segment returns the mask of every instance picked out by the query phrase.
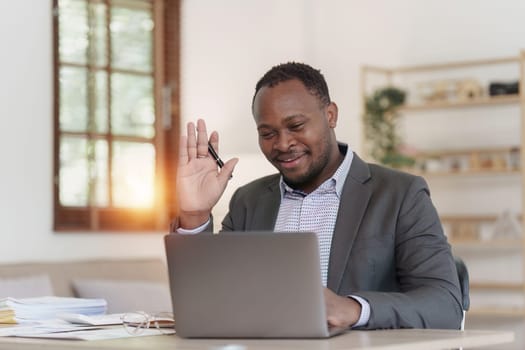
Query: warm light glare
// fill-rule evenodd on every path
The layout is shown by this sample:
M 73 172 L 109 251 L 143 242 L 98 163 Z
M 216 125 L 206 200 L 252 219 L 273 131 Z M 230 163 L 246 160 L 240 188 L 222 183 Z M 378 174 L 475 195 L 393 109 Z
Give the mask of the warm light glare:
M 142 144 L 121 142 L 116 145 L 113 172 L 113 204 L 118 207 L 139 208 L 152 208 L 154 204 L 155 192 L 155 150 L 151 144 Z
M 153 182 L 140 178 L 136 175 L 130 172 L 127 172 L 121 182 L 121 192 L 119 196 L 119 203 L 125 203 L 125 207 L 142 208 L 152 208 L 154 201 L 154 189 Z

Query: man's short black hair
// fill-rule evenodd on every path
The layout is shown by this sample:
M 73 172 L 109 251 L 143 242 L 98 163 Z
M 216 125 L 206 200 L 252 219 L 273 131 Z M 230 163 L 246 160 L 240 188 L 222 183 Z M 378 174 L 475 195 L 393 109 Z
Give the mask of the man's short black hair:
M 307 64 L 294 62 L 288 62 L 273 67 L 257 82 L 254 95 L 252 101 L 252 106 L 256 95 L 259 90 L 264 87 L 273 87 L 282 82 L 296 79 L 302 82 L 307 89 L 313 95 L 317 97 L 323 106 L 328 105 L 331 101 L 327 84 L 324 77 L 319 70 L 315 69 Z

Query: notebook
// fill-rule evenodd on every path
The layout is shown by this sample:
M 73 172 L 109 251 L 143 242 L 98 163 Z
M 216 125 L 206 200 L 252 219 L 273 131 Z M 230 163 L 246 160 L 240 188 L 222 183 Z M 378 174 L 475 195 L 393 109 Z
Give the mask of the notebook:
M 165 243 L 176 332 L 180 337 L 201 338 L 324 338 L 341 333 L 344 329 L 328 329 L 326 317 L 320 269 L 318 240 L 314 233 L 230 232 L 218 234 L 203 233 L 195 235 L 184 235 L 174 234 L 165 236 Z

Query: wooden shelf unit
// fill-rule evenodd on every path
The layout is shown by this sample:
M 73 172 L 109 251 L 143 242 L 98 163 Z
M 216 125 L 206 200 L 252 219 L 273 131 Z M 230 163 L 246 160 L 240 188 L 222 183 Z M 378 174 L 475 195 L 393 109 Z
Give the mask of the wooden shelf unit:
M 516 104 L 520 102 L 520 98 L 519 95 L 501 95 L 503 96 L 485 97 L 464 101 L 436 102 L 431 102 L 423 104 L 413 104 L 405 105 L 399 109 L 400 112 L 417 111 L 431 110 L 447 108 L 456 108 L 482 106 L 495 106 L 509 104 Z
M 463 178 L 467 179 L 482 176 L 486 177 L 513 176 L 520 176 L 521 190 L 521 214 L 519 218 L 522 228 L 522 234 L 521 238 L 479 239 L 448 239 L 454 248 L 473 250 L 500 250 L 505 253 L 510 250 L 520 253 L 523 266 L 524 275 L 522 280 L 525 281 L 525 235 L 523 231 L 525 227 L 525 76 L 525 51 L 521 51 L 519 56 L 444 63 L 388 68 L 373 66 L 362 66 L 361 71 L 361 91 L 364 104 L 369 82 L 367 77 L 371 74 L 382 76 L 386 82 L 382 87 L 393 86 L 394 77 L 417 74 L 440 75 L 442 71 L 444 77 L 453 70 L 466 69 L 502 65 L 515 65 L 519 71 L 519 94 L 494 96 L 486 96 L 465 100 L 453 99 L 449 100 L 406 104 L 398 109 L 401 115 L 409 113 L 415 115 L 429 111 L 445 111 L 453 109 L 478 108 L 501 108 L 497 106 L 513 105 L 520 107 L 520 144 L 498 149 L 458 149 L 438 150 L 419 154 L 416 159 L 435 157 L 456 156 L 466 155 L 477 152 L 481 154 L 485 152 L 509 152 L 519 150 L 517 167 L 510 162 L 508 167 L 502 167 L 468 168 L 438 171 L 423 171 L 416 169 L 404 169 L 407 171 L 428 178 L 440 177 Z M 483 290 L 495 293 L 512 292 L 522 293 L 525 302 L 525 282 L 486 282 L 471 275 L 470 285 L 472 290 Z M 525 307 L 496 306 L 478 307 L 473 304 L 470 312 L 477 314 L 525 316 Z M 499 212 L 492 215 L 445 215 L 441 217 L 443 223 L 470 223 L 475 224 L 496 222 Z M 426 116 L 421 114 L 421 119 Z M 362 135 L 366 135 L 363 129 Z

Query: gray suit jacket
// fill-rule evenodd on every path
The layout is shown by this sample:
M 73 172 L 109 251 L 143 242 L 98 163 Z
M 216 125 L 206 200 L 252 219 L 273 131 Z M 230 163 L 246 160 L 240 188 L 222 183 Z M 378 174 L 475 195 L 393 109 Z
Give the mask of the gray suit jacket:
M 366 163 L 354 154 L 352 165 L 344 185 L 331 247 L 327 287 L 340 295 L 357 295 L 367 300 L 371 308 L 371 315 L 366 328 L 446 328 L 459 329 L 462 317 L 461 292 L 451 251 L 443 232 L 437 213 L 430 199 L 427 184 L 422 178 L 371 164 Z M 222 230 L 227 231 L 238 231 L 273 230 L 280 204 L 279 174 L 258 179 L 238 189 L 230 201 L 229 212 L 222 222 Z

